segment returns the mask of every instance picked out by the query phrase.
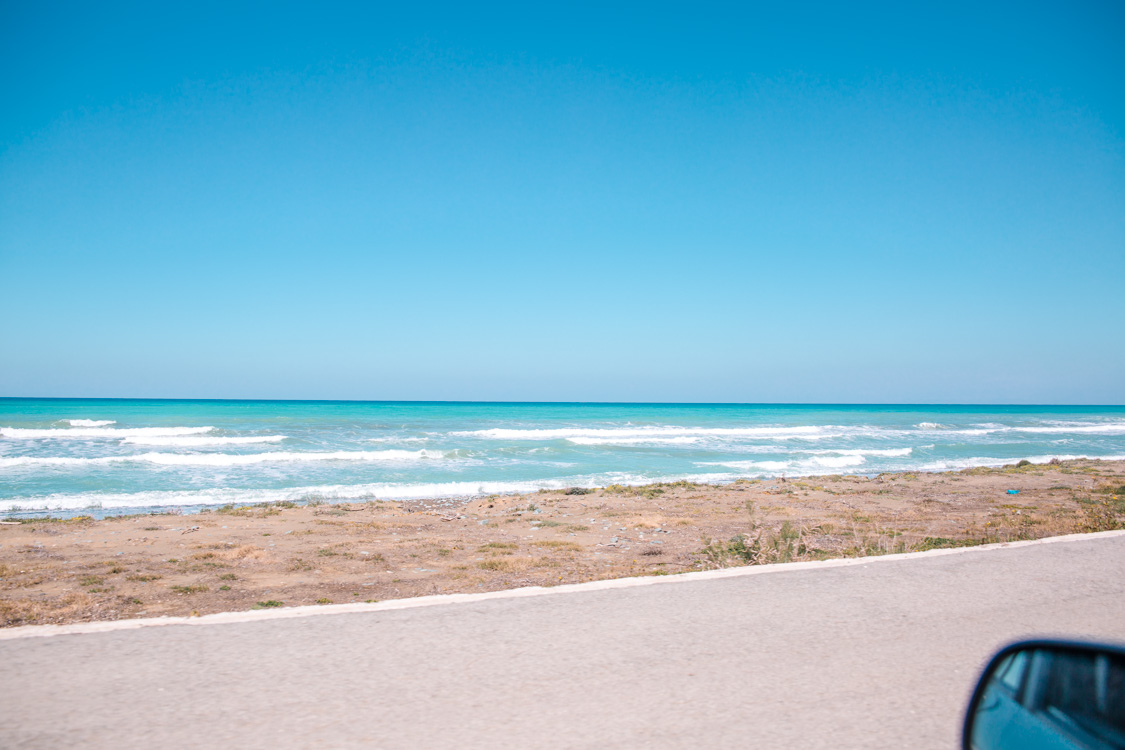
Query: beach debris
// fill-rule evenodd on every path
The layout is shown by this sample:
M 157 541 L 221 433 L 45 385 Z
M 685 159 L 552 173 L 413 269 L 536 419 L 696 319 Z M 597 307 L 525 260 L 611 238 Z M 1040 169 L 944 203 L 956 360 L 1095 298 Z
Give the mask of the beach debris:
M 1016 489 L 1009 489 L 1008 491 L 1007 489 L 1007 494 L 1012 495 L 1014 495 L 1019 494 L 1020 490 Z
M 191 533 L 199 530 L 200 526 L 193 526 L 183 530 L 180 535 Z

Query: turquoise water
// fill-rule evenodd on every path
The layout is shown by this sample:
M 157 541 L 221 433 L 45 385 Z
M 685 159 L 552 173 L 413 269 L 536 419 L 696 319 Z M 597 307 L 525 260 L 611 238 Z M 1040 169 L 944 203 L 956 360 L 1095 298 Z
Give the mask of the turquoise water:
M 1125 458 L 1125 407 L 734 405 L 66 400 L 0 399 L 0 513 L 59 512 L 103 514 L 179 508 L 186 511 L 219 504 L 319 498 L 324 500 L 450 498 L 554 488 L 683 479 L 718 482 L 739 478 L 912 470 L 933 471 L 1060 457 Z

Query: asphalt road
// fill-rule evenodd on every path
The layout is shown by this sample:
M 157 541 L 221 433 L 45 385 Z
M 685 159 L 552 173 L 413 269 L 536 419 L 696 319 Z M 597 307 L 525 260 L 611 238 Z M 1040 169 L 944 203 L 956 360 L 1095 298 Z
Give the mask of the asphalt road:
M 1125 641 L 1125 535 L 939 556 L 890 559 L 845 567 L 786 570 L 764 574 L 384 611 L 210 625 L 176 625 L 99 633 L 0 640 L 0 748 L 123 748 L 186 747 L 291 748 L 474 748 L 601 747 L 956 748 L 963 709 L 979 670 L 998 646 L 1024 636 L 1061 635 Z

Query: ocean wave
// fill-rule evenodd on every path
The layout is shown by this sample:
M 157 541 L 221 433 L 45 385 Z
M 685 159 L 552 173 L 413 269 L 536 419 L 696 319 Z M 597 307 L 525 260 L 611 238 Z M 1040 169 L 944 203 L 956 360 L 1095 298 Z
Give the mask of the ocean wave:
M 924 422 L 916 425 L 917 428 L 933 431 L 940 431 L 943 436 L 975 436 L 1002 433 L 1056 434 L 1065 433 L 1090 434 L 1125 434 L 1125 422 L 1092 423 L 1088 422 L 1061 422 L 1036 425 L 1006 425 L 995 423 L 980 423 L 967 428 L 955 428 L 935 423 Z
M 823 469 L 837 469 L 863 465 L 867 460 L 861 455 L 850 455 L 832 456 L 824 455 L 801 460 L 781 461 L 735 461 L 701 462 L 696 465 L 705 466 L 719 466 L 738 469 L 746 471 L 759 471 L 775 473 L 811 474 Z
M 700 467 L 706 465 L 721 466 L 746 471 L 751 476 L 776 475 L 785 474 L 791 476 L 812 476 L 825 473 L 824 469 L 838 469 L 859 466 L 866 463 L 866 458 L 858 455 L 839 456 L 817 456 L 811 459 L 787 461 L 738 461 L 699 463 Z M 1027 460 L 1035 464 L 1045 464 L 1054 458 L 1060 461 L 1084 459 L 1115 461 L 1125 460 L 1124 455 L 1072 455 L 1059 454 L 1032 456 L 1021 458 L 972 457 L 961 459 L 951 459 L 935 461 L 911 467 L 898 466 L 894 470 L 907 470 L 931 472 L 950 471 L 980 467 L 996 467 L 1015 464 L 1022 460 Z
M 81 428 L 59 429 L 32 429 L 5 427 L 0 427 L 0 437 L 23 439 L 62 438 L 102 438 L 147 437 L 169 437 L 204 434 L 213 431 L 214 427 L 204 427 L 144 428 Z
M 928 436 L 931 437 L 971 437 L 994 434 L 1000 432 L 1009 432 L 1013 428 L 1000 426 L 1002 427 L 986 427 L 959 429 L 950 428 L 941 430 L 939 436 Z
M 930 472 L 947 471 L 955 471 L 968 468 L 987 467 L 994 467 L 1016 463 L 1021 459 L 987 457 L 970 457 L 962 459 L 948 459 L 929 462 L 918 467 L 917 470 Z M 1043 457 L 1043 462 L 1047 461 L 1050 457 Z
M 45 511 L 106 510 L 203 506 L 287 501 L 298 502 L 313 500 L 329 502 L 343 502 L 372 499 L 399 500 L 435 499 L 440 500 L 466 499 L 491 495 L 506 495 L 579 486 L 591 488 L 617 484 L 635 486 L 661 482 L 685 481 L 698 482 L 726 482 L 739 478 L 738 474 L 727 473 L 660 475 L 650 476 L 617 472 L 522 481 L 466 481 L 419 483 L 372 483 L 353 485 L 328 485 L 273 489 L 249 489 L 219 488 L 199 490 L 148 491 L 133 493 L 62 493 L 0 500 L 0 512 Z
M 834 468 L 844 468 L 854 466 L 858 466 L 866 463 L 866 459 L 863 455 L 849 454 L 850 455 L 832 456 L 818 456 L 808 460 L 799 463 L 797 469 L 802 470 L 815 467 Z
M 451 500 L 485 496 L 535 492 L 541 489 L 560 489 L 573 486 L 598 487 L 614 484 L 633 485 L 678 481 L 721 483 L 747 476 L 815 476 L 829 468 L 818 463 L 832 456 L 817 456 L 805 461 L 757 461 L 727 462 L 707 464 L 732 468 L 737 472 L 677 474 L 659 476 L 608 472 L 600 474 L 524 481 L 471 481 L 412 483 L 373 483 L 353 485 L 328 485 L 270 489 L 248 489 L 220 488 L 192 490 L 146 491 L 131 493 L 63 493 L 0 499 L 0 513 L 59 511 L 133 510 L 289 501 L 300 502 L 311 500 L 342 502 L 372 499 L 401 500 L 435 499 Z M 927 464 L 914 470 L 941 471 L 988 465 L 1014 464 L 1020 459 L 1006 458 L 975 457 Z M 1104 460 L 1125 460 L 1125 455 L 1089 456 L 1030 456 L 1032 463 L 1045 463 L 1052 458 L 1061 459 L 1096 458 Z
M 825 455 L 828 454 L 836 454 L 844 456 L 867 456 L 900 457 L 911 455 L 913 448 L 908 447 L 897 449 L 832 449 L 810 450 L 794 450 L 792 453 Z
M 1045 464 L 1051 461 L 1090 460 L 1118 461 L 1125 460 L 1125 455 L 1052 454 L 1044 455 L 1027 456 L 1020 458 L 973 457 L 962 459 L 952 459 L 935 461 L 924 464 L 917 469 L 923 471 L 954 471 L 968 468 L 985 467 L 996 467 L 1016 464 L 1024 459 L 1034 464 Z
M 565 438 L 569 442 L 576 445 L 593 446 L 606 445 L 627 446 L 650 445 L 696 445 L 702 442 L 702 438 L 689 436 L 679 436 L 677 437 L 571 437 Z
M 1075 433 L 1084 434 L 1125 434 L 1125 422 L 1093 424 L 1085 423 L 1063 423 L 1052 425 L 1013 427 L 1013 431 L 1041 434 Z
M 634 428 L 566 428 L 532 429 L 496 428 L 481 430 L 452 432 L 451 435 L 503 440 L 525 440 L 588 439 L 656 439 L 676 437 L 715 437 L 774 438 L 778 439 L 795 438 L 817 438 L 829 428 L 816 426 L 724 428 L 661 426 Z
M 220 488 L 205 490 L 156 491 L 130 493 L 81 493 L 34 496 L 0 501 L 0 512 L 32 510 L 65 510 L 155 508 L 185 506 L 199 506 L 286 501 L 299 502 L 310 500 L 333 501 L 347 501 L 379 498 L 394 500 L 465 498 L 499 494 L 510 494 L 534 492 L 540 489 L 560 489 L 581 484 L 573 480 L 449 482 L 402 484 L 376 483 L 353 485 L 310 486 L 280 489 L 246 489 Z
M 387 450 L 379 451 L 293 452 L 276 452 L 245 454 L 227 454 L 221 453 L 201 454 L 151 453 L 87 458 L 83 457 L 43 457 L 25 456 L 0 458 L 0 468 L 28 466 L 73 466 L 124 463 L 146 463 L 169 466 L 236 466 L 275 462 L 346 461 L 403 461 L 444 458 L 445 454 L 439 451 L 422 450 L 418 451 Z
M 237 445 L 281 442 L 287 438 L 283 435 L 268 435 L 266 436 L 223 437 L 165 437 L 161 436 L 143 437 L 127 437 L 122 441 L 127 444 L 184 447 L 197 447 L 227 445 Z
M 702 466 L 719 466 L 744 470 L 758 470 L 780 472 L 785 470 L 792 466 L 792 461 L 756 461 L 746 460 L 744 461 L 704 462 L 698 462 L 697 465 Z
M 102 420 L 80 419 L 67 419 L 66 422 L 73 427 L 104 427 L 109 425 L 116 424 L 116 420 Z
M 900 449 L 844 449 L 798 450 L 788 451 L 792 454 L 807 455 L 811 458 L 781 461 L 761 460 L 747 460 L 699 462 L 695 465 L 702 466 L 721 466 L 742 469 L 760 469 L 770 471 L 792 470 L 797 472 L 817 468 L 842 468 L 865 464 L 868 456 L 877 457 L 904 457 L 911 454 L 912 448 Z

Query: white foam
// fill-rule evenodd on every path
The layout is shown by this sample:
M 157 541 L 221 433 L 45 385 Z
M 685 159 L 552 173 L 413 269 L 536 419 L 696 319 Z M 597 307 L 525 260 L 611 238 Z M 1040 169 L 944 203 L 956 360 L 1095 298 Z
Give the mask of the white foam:
M 935 423 L 924 422 L 918 424 L 916 428 L 930 430 L 940 430 L 943 435 L 974 436 L 991 434 L 999 432 L 1004 433 L 1058 434 L 1063 433 L 1092 434 L 1125 434 L 1125 422 L 1092 423 L 1088 422 L 1058 422 L 1039 425 L 1005 425 L 994 423 L 979 423 L 970 428 L 951 428 Z
M 679 436 L 677 437 L 638 437 L 634 438 L 622 437 L 570 437 L 565 439 L 569 442 L 576 445 L 596 446 L 603 445 L 631 446 L 642 445 L 694 445 L 702 442 L 701 437 Z
M 155 507 L 200 506 L 306 500 L 345 501 L 377 498 L 399 500 L 474 497 L 483 495 L 534 492 L 542 488 L 559 489 L 575 485 L 562 481 L 522 482 L 459 482 L 404 484 L 372 483 L 368 484 L 313 486 L 279 489 L 247 489 L 217 488 L 208 490 L 156 491 L 132 493 L 91 493 L 58 494 L 18 498 L 0 501 L 0 512 L 19 510 L 54 510 L 115 509 Z
M 750 471 L 761 471 L 779 473 L 783 472 L 812 473 L 821 468 L 841 468 L 860 465 L 866 462 L 862 455 L 845 455 L 843 456 L 818 456 L 800 461 L 736 461 L 699 463 L 705 465 L 722 466 Z
M 865 463 L 866 459 L 863 455 L 853 454 L 848 455 L 832 456 L 818 456 L 801 463 L 798 469 L 809 467 L 810 464 L 815 467 L 836 468 L 842 468 L 852 466 L 857 466 Z
M 962 459 L 953 459 L 930 462 L 917 468 L 922 471 L 950 471 L 980 467 L 995 467 L 1016 464 L 1023 459 L 1035 464 L 1045 464 L 1052 460 L 1064 461 L 1075 460 L 1093 460 L 1116 461 L 1125 460 L 1125 455 L 1087 455 L 1053 454 L 1051 455 L 1041 455 L 1018 458 L 974 457 Z
M 999 432 L 1008 432 L 1013 428 L 1005 427 L 980 427 L 982 428 L 962 429 L 946 429 L 941 431 L 941 437 L 958 436 L 969 436 L 969 437 L 992 434 Z
M 828 454 L 835 454 L 843 456 L 867 456 L 900 457 L 911 455 L 913 448 L 907 448 L 897 449 L 834 449 L 812 450 L 799 450 L 793 451 L 794 453 L 823 455 Z
M 387 450 L 379 451 L 291 452 L 284 451 L 248 454 L 231 454 L 217 453 L 203 454 L 149 453 L 89 458 L 75 457 L 39 457 L 25 456 L 0 458 L 0 468 L 27 466 L 68 466 L 125 463 L 146 463 L 171 466 L 183 465 L 220 466 L 235 466 L 277 462 L 346 461 L 403 461 L 444 458 L 444 454 L 439 451 L 422 450 L 418 451 Z
M 723 473 L 664 476 L 644 476 L 611 472 L 601 474 L 558 478 L 545 480 L 505 481 L 466 481 L 406 484 L 376 483 L 349 485 L 309 486 L 279 489 L 248 489 L 218 488 L 206 490 L 152 491 L 133 493 L 87 493 L 43 495 L 0 500 L 0 512 L 59 510 L 106 510 L 235 504 L 286 501 L 298 502 L 313 499 L 328 501 L 347 501 L 379 498 L 392 500 L 457 499 L 494 495 L 525 493 L 578 486 L 591 488 L 616 484 L 637 486 L 659 482 L 689 481 L 694 482 L 724 482 L 739 478 L 739 474 Z
M 792 462 L 788 461 L 753 461 L 748 460 L 744 461 L 710 462 L 701 462 L 696 465 L 707 466 L 721 466 L 744 470 L 758 470 L 778 472 L 783 471 L 792 466 Z
M 351 485 L 310 486 L 278 489 L 244 489 L 222 488 L 180 491 L 153 491 L 133 493 L 84 493 L 41 495 L 0 500 L 0 512 L 88 510 L 107 510 L 195 506 L 306 500 L 345 501 L 379 498 L 393 500 L 448 499 L 535 492 L 541 489 L 560 489 L 573 486 L 600 487 L 610 484 L 643 485 L 658 482 L 688 481 L 713 483 L 731 481 L 750 474 L 759 476 L 785 473 L 791 476 L 812 476 L 818 473 L 812 461 L 826 458 L 818 456 L 810 462 L 770 461 L 725 462 L 699 465 L 720 465 L 738 469 L 739 473 L 711 473 L 654 477 L 616 473 L 558 478 L 549 480 L 457 482 L 407 484 L 376 483 Z M 953 470 L 978 466 L 1011 464 L 1020 460 L 979 457 L 946 462 L 936 462 L 914 469 L 928 471 Z M 1086 458 L 1117 461 L 1125 460 L 1125 455 L 1089 456 L 1031 456 L 1032 463 L 1045 463 L 1052 458 L 1063 460 Z
M 962 459 L 949 459 L 930 462 L 917 467 L 922 471 L 952 471 L 969 468 L 999 466 L 1010 463 L 1016 463 L 1019 459 L 1005 459 L 989 457 L 971 457 Z
M 1125 422 L 1112 423 L 1091 424 L 1087 423 L 1063 423 L 1032 427 L 1021 427 L 1011 428 L 1015 431 L 1040 434 L 1074 433 L 1087 434 L 1125 434 Z
M 770 472 L 780 472 L 788 470 L 796 472 L 814 472 L 820 468 L 841 468 L 865 464 L 867 456 L 886 457 L 903 457 L 911 454 L 912 448 L 900 449 L 844 449 L 798 450 L 790 451 L 794 454 L 809 455 L 813 457 L 797 461 L 778 461 L 746 460 L 710 462 L 701 462 L 696 465 L 703 466 L 722 466 L 750 471 L 759 470 Z
M 229 445 L 235 445 L 282 442 L 287 437 L 283 435 L 268 435 L 266 436 L 223 437 L 163 437 L 159 436 L 145 437 L 127 437 L 122 441 L 127 444 L 184 447 L 195 447 Z
M 80 419 L 71 419 L 66 420 L 71 427 L 102 427 L 114 424 L 116 424 L 116 420 L 102 420 Z
M 704 437 L 709 436 L 724 437 L 761 438 L 769 437 L 778 439 L 795 438 L 814 438 L 824 433 L 829 428 L 816 426 L 725 428 L 661 426 L 657 427 L 623 428 L 572 428 L 526 429 L 495 428 L 483 430 L 454 432 L 453 435 L 502 440 L 526 440 L 587 439 L 658 439 L 676 437 Z
M 144 428 L 82 428 L 60 429 L 33 429 L 0 427 L 0 437 L 23 439 L 64 438 L 107 438 L 180 436 L 202 434 L 212 431 L 214 427 L 204 427 Z

